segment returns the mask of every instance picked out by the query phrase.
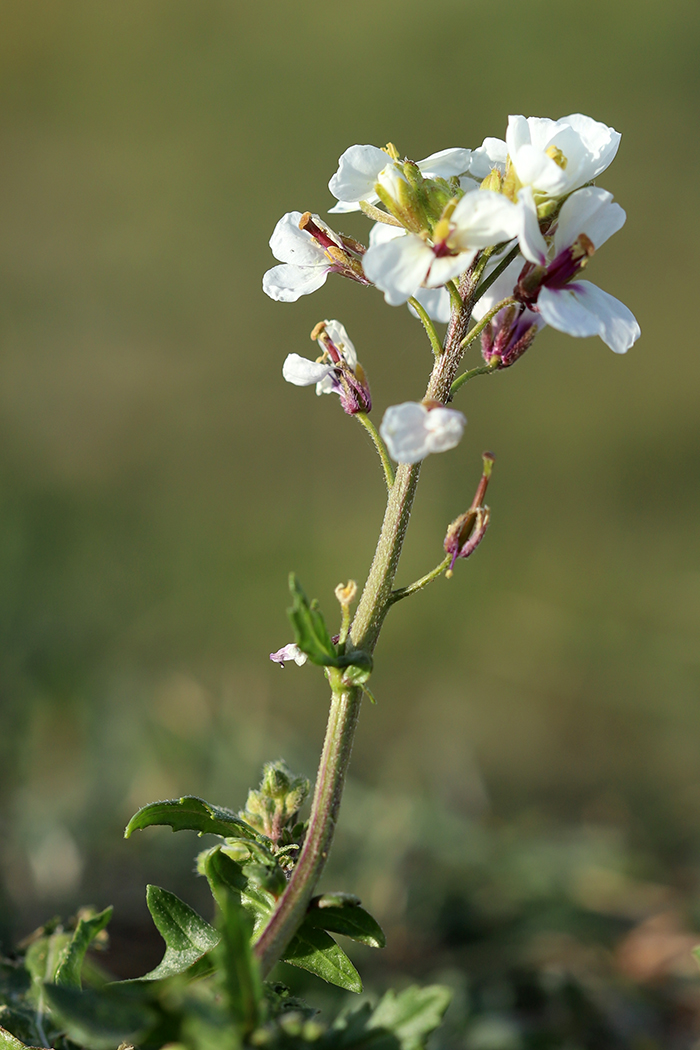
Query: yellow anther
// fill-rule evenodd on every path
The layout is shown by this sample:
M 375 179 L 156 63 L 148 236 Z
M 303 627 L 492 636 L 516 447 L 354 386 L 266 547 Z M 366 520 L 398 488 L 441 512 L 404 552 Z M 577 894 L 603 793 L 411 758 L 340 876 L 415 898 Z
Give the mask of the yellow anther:
M 347 257 L 344 251 L 338 247 L 330 245 L 324 249 L 325 254 L 331 261 L 345 264 L 347 261 Z
M 389 142 L 383 149 L 391 158 L 391 159 L 395 161 L 399 159 L 399 153 L 397 149 L 393 143 Z
M 567 158 L 563 152 L 557 147 L 552 145 L 546 149 L 546 153 L 562 170 L 566 169 L 568 162 Z
M 312 341 L 316 341 L 319 337 L 325 330 L 326 326 L 326 320 L 317 323 L 313 329 L 311 333 L 310 337 Z
M 450 232 L 450 222 L 445 218 L 441 218 L 435 226 L 433 232 L 433 240 L 437 243 L 446 241 Z

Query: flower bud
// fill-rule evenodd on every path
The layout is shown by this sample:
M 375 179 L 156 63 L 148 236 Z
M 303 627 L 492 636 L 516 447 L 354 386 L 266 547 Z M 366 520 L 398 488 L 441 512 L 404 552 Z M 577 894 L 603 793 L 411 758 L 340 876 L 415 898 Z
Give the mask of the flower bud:
M 297 814 L 309 792 L 310 784 L 306 778 L 292 774 L 284 762 L 281 760 L 265 764 L 260 788 L 249 792 L 245 809 L 240 815 L 242 819 L 270 838 L 276 846 L 283 839 L 290 839 L 290 833 L 296 822 Z
M 456 558 L 466 558 L 470 556 L 483 539 L 490 521 L 490 509 L 483 504 L 495 457 L 489 452 L 485 452 L 482 457 L 483 472 L 470 508 L 452 522 L 448 528 L 444 542 L 444 548 L 447 554 L 451 556 L 451 562 L 445 574 L 448 579 L 452 576 Z
M 500 311 L 485 328 L 481 335 L 482 355 L 488 365 L 501 368 L 510 367 L 529 348 L 543 323 L 539 315 L 520 305 L 514 304 Z

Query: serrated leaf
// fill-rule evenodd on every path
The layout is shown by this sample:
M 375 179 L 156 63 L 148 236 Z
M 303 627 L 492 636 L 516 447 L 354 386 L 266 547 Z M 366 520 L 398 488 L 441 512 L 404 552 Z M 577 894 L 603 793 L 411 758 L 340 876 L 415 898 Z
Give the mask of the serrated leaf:
M 81 980 L 81 974 L 85 955 L 94 938 L 108 925 L 114 909 L 110 906 L 100 913 L 89 918 L 81 918 L 71 939 L 64 951 L 55 976 L 56 984 L 80 989 L 82 985 Z
M 138 980 L 151 981 L 182 974 L 218 944 L 220 936 L 216 930 L 184 902 L 172 893 L 157 886 L 148 885 L 146 894 L 147 904 L 155 925 L 166 943 L 166 950 L 163 958 L 158 966 Z
M 371 947 L 382 948 L 386 947 L 386 939 L 383 931 L 374 918 L 358 904 L 349 902 L 341 905 L 330 905 L 310 907 L 300 930 L 310 927 L 321 929 L 346 936 Z
M 292 606 L 287 610 L 294 632 L 296 645 L 314 663 L 321 666 L 338 666 L 339 659 L 329 631 L 315 599 L 310 603 L 295 574 L 291 573 L 289 577 L 289 587 L 293 602 Z
M 44 985 L 44 992 L 47 1000 L 52 1008 L 60 1017 L 71 1040 L 91 1050 L 112 1050 L 121 1043 L 138 1043 L 156 1020 L 154 1013 L 134 995 L 113 987 L 98 991 L 94 989 L 82 990 L 54 985 Z
M 171 827 L 173 831 L 192 830 L 202 834 L 208 833 L 226 837 L 254 840 L 258 838 L 257 832 L 233 812 L 223 807 L 216 806 L 194 796 L 185 796 L 178 799 L 155 802 L 142 807 L 130 820 L 125 831 L 125 838 L 129 838 L 133 831 L 156 825 L 166 825 Z
M 425 1045 L 427 1038 L 439 1025 L 451 999 L 451 990 L 443 986 L 434 985 L 425 987 L 412 986 L 397 994 L 392 990 L 388 991 L 379 1002 L 368 1022 L 368 1029 L 386 1029 L 392 1032 L 400 1042 L 402 1050 L 421 1050 Z
M 283 956 L 283 961 L 304 969 L 334 985 L 358 993 L 362 991 L 362 982 L 359 974 L 346 954 L 327 932 L 319 929 L 301 927 L 290 943 Z
M 216 954 L 221 961 L 229 1007 L 234 1017 L 242 1026 L 245 1035 L 253 1030 L 260 1022 L 263 991 L 258 962 L 251 950 L 252 920 L 243 907 L 239 893 L 219 889 L 219 900 L 221 915 L 221 940 Z

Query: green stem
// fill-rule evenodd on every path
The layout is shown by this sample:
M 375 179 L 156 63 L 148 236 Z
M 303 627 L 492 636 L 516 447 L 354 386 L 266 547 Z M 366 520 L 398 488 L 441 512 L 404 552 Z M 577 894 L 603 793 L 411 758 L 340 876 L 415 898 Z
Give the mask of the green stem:
M 512 295 L 502 300 L 483 316 L 481 320 L 468 332 L 461 344 L 464 350 L 476 339 L 495 316 L 499 312 L 506 307 L 515 304 L 516 301 Z
M 452 384 L 451 391 L 453 395 L 457 390 L 467 382 L 476 376 L 480 375 L 491 374 L 499 370 L 499 365 L 484 365 L 469 370 L 457 378 Z
M 415 297 L 411 297 L 408 301 L 418 315 L 422 323 L 430 341 L 435 357 L 439 357 L 442 352 L 442 346 L 436 332 L 432 321 L 425 309 Z
M 392 604 L 419 591 L 436 579 L 448 568 L 452 557 L 448 555 L 441 563 L 428 573 L 408 586 L 394 590 L 391 595 Z
M 328 723 L 314 793 L 308 829 L 302 851 L 287 886 L 253 949 L 264 977 L 279 959 L 301 923 L 327 859 L 334 833 L 362 698 L 362 688 L 343 682 L 343 670 L 327 669 L 332 691 Z M 371 568 L 350 629 L 350 638 L 354 648 L 371 653 L 374 649 L 386 614 L 395 599 L 392 589 L 413 504 L 421 467 L 420 463 L 399 465 L 388 495 L 383 523 Z M 463 350 L 461 344 L 469 322 L 469 307 L 455 289 L 460 305 L 453 310 L 441 356 L 435 362 L 426 393 L 426 398 L 447 403 Z M 468 303 L 471 287 L 465 282 L 464 291 Z
M 385 445 L 374 425 L 366 413 L 358 412 L 354 416 L 363 426 L 369 434 L 372 439 L 380 458 L 384 472 L 387 490 L 390 491 L 394 483 L 394 471 Z
M 492 272 L 477 288 L 472 300 L 472 306 L 476 303 L 491 286 L 517 256 L 521 250 L 517 244 L 495 268 Z

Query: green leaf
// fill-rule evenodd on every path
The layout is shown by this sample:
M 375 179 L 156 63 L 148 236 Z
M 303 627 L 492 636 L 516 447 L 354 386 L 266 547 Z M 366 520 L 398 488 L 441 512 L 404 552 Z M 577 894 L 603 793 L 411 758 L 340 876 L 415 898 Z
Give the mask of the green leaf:
M 65 1026 L 70 1039 L 89 1050 L 112 1050 L 121 1043 L 139 1043 L 156 1019 L 154 1013 L 132 993 L 127 993 L 124 989 L 112 987 L 98 991 L 94 989 L 80 990 L 76 988 L 45 984 L 44 991 L 46 998 Z
M 368 1022 L 368 1029 L 387 1029 L 393 1033 L 400 1042 L 402 1050 L 421 1050 L 425 1045 L 427 1038 L 439 1025 L 451 999 L 451 990 L 443 986 L 435 985 L 424 987 L 412 986 L 397 994 L 391 989 L 381 999 Z
M 289 577 L 289 587 L 293 601 L 292 607 L 288 609 L 288 615 L 294 630 L 295 642 L 301 651 L 305 653 L 313 663 L 323 666 L 339 666 L 339 658 L 322 614 L 319 609 L 317 600 L 309 601 L 295 574 L 291 573 Z
M 26 1045 L 4 1028 L 0 1026 L 0 1050 L 28 1050 Z
M 283 961 L 306 970 L 334 985 L 358 993 L 362 991 L 362 981 L 357 971 L 346 954 L 324 930 L 301 927 L 290 943 L 283 956 Z
M 129 838 L 133 831 L 155 825 L 169 825 L 173 831 L 186 830 L 196 831 L 200 834 L 210 833 L 224 837 L 235 837 L 254 840 L 258 837 L 254 830 L 234 813 L 226 808 L 215 806 L 195 796 L 185 796 L 179 799 L 155 802 L 141 808 L 130 820 L 125 831 L 125 838 Z
M 167 945 L 163 959 L 157 967 L 137 980 L 153 981 L 183 973 L 219 943 L 220 934 L 190 907 L 175 895 L 157 886 L 148 885 L 146 894 L 147 904 L 155 925 Z
M 232 891 L 240 893 L 243 906 L 253 918 L 255 936 L 262 930 L 274 908 L 275 898 L 266 890 L 251 883 L 240 864 L 227 855 L 224 848 L 217 846 L 201 855 L 199 859 L 200 870 L 207 878 L 212 894 L 221 907 L 227 893 Z
M 371 947 L 382 948 L 386 947 L 386 939 L 383 931 L 374 918 L 354 901 L 339 904 L 324 904 L 322 897 L 319 902 L 313 902 L 304 920 L 301 929 L 312 927 L 343 935 Z
M 108 925 L 114 909 L 110 906 L 100 913 L 89 918 L 81 918 L 73 935 L 63 954 L 61 961 L 56 972 L 55 979 L 56 984 L 80 989 L 82 968 L 85 955 L 94 938 Z
M 28 998 L 36 1004 L 41 1002 L 42 988 L 45 982 L 54 982 L 59 964 L 63 958 L 63 953 L 71 939 L 71 935 L 64 932 L 60 926 L 57 931 L 47 936 L 40 937 L 29 946 L 25 955 L 25 966 L 32 979 L 32 987 Z
M 252 921 L 243 908 L 239 892 L 220 891 L 221 925 L 221 941 L 216 953 L 221 961 L 229 1007 L 234 1017 L 242 1026 L 246 1035 L 260 1023 L 263 991 L 258 963 L 251 950 Z

